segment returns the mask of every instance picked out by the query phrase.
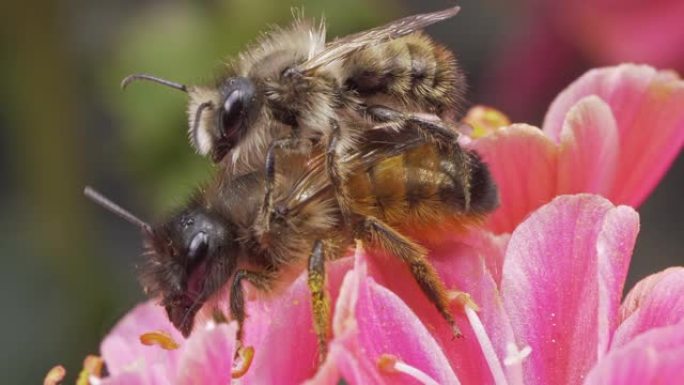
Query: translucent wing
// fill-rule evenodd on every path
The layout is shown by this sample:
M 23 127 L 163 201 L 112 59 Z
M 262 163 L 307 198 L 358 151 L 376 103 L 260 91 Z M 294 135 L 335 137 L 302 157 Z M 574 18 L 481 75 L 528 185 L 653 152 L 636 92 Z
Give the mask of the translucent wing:
M 450 8 L 435 12 L 409 16 L 372 29 L 343 37 L 335 40 L 328 44 L 326 48 L 298 67 L 298 71 L 305 72 L 310 71 L 326 65 L 345 57 L 351 53 L 370 44 L 376 44 L 380 41 L 396 38 L 412 33 L 425 27 L 438 22 L 455 16 L 460 10 L 460 6 L 455 6 Z
M 384 159 L 398 155 L 419 146 L 430 142 L 417 128 L 408 126 L 398 131 L 390 131 L 379 129 L 366 131 L 354 151 L 340 158 L 337 161 L 344 164 L 349 173 L 364 172 Z M 294 210 L 323 199 L 334 199 L 334 192 L 327 173 L 324 153 L 319 153 L 311 158 L 307 165 L 306 170 L 292 186 L 286 200 L 290 209 Z

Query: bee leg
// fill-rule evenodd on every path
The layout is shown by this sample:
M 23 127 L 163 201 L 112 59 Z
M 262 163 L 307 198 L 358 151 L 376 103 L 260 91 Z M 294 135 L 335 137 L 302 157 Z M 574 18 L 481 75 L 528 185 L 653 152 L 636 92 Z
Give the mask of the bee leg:
M 275 186 L 276 164 L 276 151 L 283 149 L 290 151 L 296 151 L 302 148 L 305 140 L 297 138 L 284 138 L 282 139 L 274 140 L 270 145 L 266 155 L 265 164 L 265 190 L 264 199 L 262 207 L 262 215 L 265 219 L 263 222 L 267 227 L 269 222 L 268 217 L 272 211 L 273 203 L 273 198 L 272 193 Z
M 330 317 L 330 303 L 325 286 L 325 256 L 322 241 L 318 240 L 314 243 L 313 249 L 308 261 L 308 278 L 307 283 L 311 293 L 313 319 L 314 329 L 317 339 L 319 354 L 319 363 L 324 361 L 327 351 L 327 344 L 329 339 L 330 333 L 329 321 Z
M 366 107 L 366 113 L 375 120 L 382 123 L 396 123 L 403 126 L 406 123 L 411 123 L 417 126 L 427 134 L 437 140 L 448 145 L 451 145 L 457 142 L 459 135 L 456 131 L 444 125 L 440 118 L 431 119 L 426 116 L 412 113 L 404 113 L 385 106 L 377 105 Z
M 431 119 L 427 116 L 410 113 L 405 113 L 383 106 L 375 105 L 366 108 L 366 112 L 374 119 L 380 122 L 394 124 L 403 127 L 408 123 L 416 126 L 451 152 L 451 156 L 457 159 L 457 164 L 461 165 L 459 172 L 460 182 L 463 188 L 464 198 L 464 208 L 466 212 L 470 210 L 471 193 L 470 195 L 471 185 L 471 170 L 470 159 L 467 155 L 460 147 L 458 142 L 459 134 L 456 130 L 450 128 L 444 125 L 441 119 Z
M 342 216 L 342 218 L 345 223 L 349 223 L 349 219 L 351 214 L 351 200 L 348 195 L 343 180 L 342 171 L 337 160 L 337 155 L 340 132 L 339 124 L 335 121 L 332 121 L 333 130 L 328 141 L 326 151 L 326 168 L 330 181 L 335 193 Z
M 389 254 L 399 257 L 409 268 L 414 278 L 430 301 L 434 304 L 439 312 L 452 328 L 454 335 L 460 338 L 461 334 L 449 309 L 449 299 L 446 288 L 433 266 L 426 258 L 427 250 L 404 236 L 386 224 L 375 218 L 368 216 L 363 222 L 363 231 L 371 246 L 380 248 Z
M 242 280 L 245 279 L 256 287 L 261 290 L 267 290 L 270 286 L 273 276 L 266 273 L 244 270 L 241 269 L 236 271 L 233 279 L 230 296 L 230 309 L 232 317 L 238 322 L 238 326 L 237 337 L 238 341 L 242 341 L 243 335 L 243 326 L 246 315 L 245 309 L 244 292 L 242 285 Z

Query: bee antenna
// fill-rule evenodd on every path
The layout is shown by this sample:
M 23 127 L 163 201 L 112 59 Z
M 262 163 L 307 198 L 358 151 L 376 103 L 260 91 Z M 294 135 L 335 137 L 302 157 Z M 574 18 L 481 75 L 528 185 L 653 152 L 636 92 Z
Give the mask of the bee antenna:
M 122 80 L 121 84 L 121 88 L 124 89 L 132 82 L 139 80 L 145 80 L 150 81 L 169 87 L 188 93 L 186 85 L 163 79 L 152 75 L 142 73 L 138 73 L 129 75 Z
M 100 206 L 113 213 L 123 219 L 149 233 L 152 233 L 152 227 L 148 224 L 120 206 L 110 200 L 90 186 L 86 186 L 83 191 L 84 195 Z

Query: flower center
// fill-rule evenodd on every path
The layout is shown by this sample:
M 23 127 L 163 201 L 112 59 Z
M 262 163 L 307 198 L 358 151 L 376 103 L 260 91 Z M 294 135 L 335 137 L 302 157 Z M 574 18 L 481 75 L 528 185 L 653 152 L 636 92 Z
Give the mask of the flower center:
M 510 119 L 505 114 L 500 111 L 490 107 L 480 105 L 470 109 L 462 122 L 469 124 L 473 129 L 469 136 L 474 139 L 480 138 L 489 135 L 501 127 L 507 126 L 511 124 Z

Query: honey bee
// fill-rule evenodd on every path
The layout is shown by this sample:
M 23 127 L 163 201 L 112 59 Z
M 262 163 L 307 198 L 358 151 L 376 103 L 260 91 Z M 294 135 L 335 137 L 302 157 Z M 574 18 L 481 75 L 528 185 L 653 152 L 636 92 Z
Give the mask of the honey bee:
M 270 204 L 265 197 L 267 180 L 262 169 L 236 176 L 221 169 L 209 183 L 198 189 L 188 203 L 172 216 L 156 225 L 149 225 L 87 187 L 86 195 L 141 228 L 146 249 L 140 272 L 141 283 L 150 296 L 160 299 L 172 323 L 186 336 L 192 331 L 194 320 L 199 310 L 226 287 L 230 288 L 229 302 L 231 315 L 239 324 L 239 339 L 246 316 L 242 281 L 247 281 L 259 290 L 270 291 L 286 268 L 306 269 L 311 293 L 314 324 L 321 359 L 325 356 L 329 337 L 329 301 L 325 286 L 325 262 L 344 256 L 355 241 L 361 241 L 366 248 L 395 256 L 406 264 L 421 289 L 447 322 L 457 331 L 448 303 L 446 288 L 427 258 L 427 249 L 405 234 L 413 233 L 416 239 L 423 232 L 450 232 L 478 222 L 498 204 L 497 190 L 486 166 L 476 153 L 453 146 L 439 146 L 425 138 L 420 129 L 410 125 L 398 132 L 366 131 L 358 148 L 337 160 L 349 171 L 343 188 L 348 191 L 349 211 L 346 215 L 338 203 L 337 194 L 328 177 L 324 152 L 308 155 L 289 153 L 274 166 L 276 176 Z M 468 170 L 467 184 L 461 170 Z
M 326 44 L 326 26 L 296 17 L 290 28 L 275 28 L 227 64 L 214 84 L 189 86 L 146 74 L 132 74 L 122 81 L 123 87 L 136 80 L 148 80 L 186 92 L 189 96 L 188 113 L 190 143 L 199 154 L 208 156 L 215 162 L 223 161 L 240 172 L 251 172 L 256 167 L 262 167 L 276 149 L 305 152 L 319 144 L 328 142 L 330 134 L 339 130 L 338 149 L 344 152 L 360 135 L 360 121 L 369 120 L 387 127 L 402 127 L 406 121 L 414 123 L 430 134 L 448 142 L 457 139 L 453 130 L 442 130 L 434 125 L 434 120 L 449 120 L 457 114 L 465 89 L 465 81 L 452 53 L 419 31 L 425 27 L 456 15 L 460 8 L 453 7 L 441 11 L 410 16 L 379 27 L 337 39 Z

